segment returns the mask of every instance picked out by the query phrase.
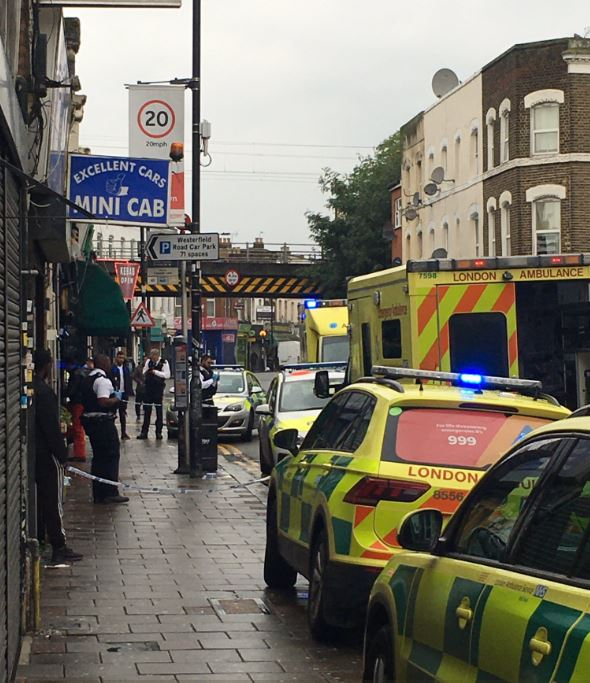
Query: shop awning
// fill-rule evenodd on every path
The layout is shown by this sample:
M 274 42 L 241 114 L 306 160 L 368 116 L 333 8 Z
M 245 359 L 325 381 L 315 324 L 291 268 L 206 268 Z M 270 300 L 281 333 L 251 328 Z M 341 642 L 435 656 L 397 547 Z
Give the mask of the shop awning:
M 78 304 L 76 308 L 76 322 L 79 329 L 89 336 L 127 336 L 130 332 L 130 319 L 128 310 L 119 286 L 102 266 L 92 263 L 80 263 L 78 265 L 78 273 L 77 277 L 79 290 Z

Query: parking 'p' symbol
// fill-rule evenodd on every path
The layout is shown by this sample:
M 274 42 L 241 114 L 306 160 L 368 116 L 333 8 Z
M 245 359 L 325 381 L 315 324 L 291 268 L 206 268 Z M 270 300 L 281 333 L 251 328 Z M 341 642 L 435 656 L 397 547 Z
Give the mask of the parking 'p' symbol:
M 164 241 L 160 243 L 160 253 L 163 254 L 170 254 L 171 252 L 171 242 L 167 241 Z

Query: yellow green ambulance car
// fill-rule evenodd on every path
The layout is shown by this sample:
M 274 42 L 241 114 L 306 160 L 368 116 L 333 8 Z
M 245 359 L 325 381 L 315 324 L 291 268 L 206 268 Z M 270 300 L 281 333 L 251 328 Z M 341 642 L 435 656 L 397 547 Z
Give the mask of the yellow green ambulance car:
M 411 512 L 403 522 L 398 537 L 405 550 L 389 562 L 374 584 L 368 608 L 365 635 L 364 679 L 372 681 L 432 681 L 451 682 L 504 681 L 512 683 L 585 683 L 590 677 L 590 417 L 573 417 L 542 427 L 520 441 L 483 477 L 445 528 L 439 510 L 424 509 Z
M 301 443 L 323 407 L 328 402 L 328 398 L 319 398 L 314 393 L 314 383 L 317 370 L 330 368 L 328 371 L 333 383 L 342 383 L 345 377 L 344 366 L 336 361 L 335 363 L 318 363 L 287 365 L 277 374 L 271 383 L 268 393 L 268 401 L 258 406 L 255 411 L 260 418 L 258 425 L 259 441 L 259 452 L 261 472 L 265 475 L 270 474 L 276 463 L 283 457 L 289 455 L 287 451 L 276 446 L 273 439 L 278 431 L 286 429 L 296 429 L 298 433 L 298 443 Z
M 328 636 L 331 626 L 351 626 L 362 620 L 372 584 L 384 565 L 401 550 L 398 534 L 401 521 L 409 511 L 433 507 L 446 521 L 483 474 L 512 445 L 532 430 L 571 414 L 553 399 L 542 394 L 539 382 L 396 368 L 375 367 L 371 377 L 363 378 L 338 392 L 318 416 L 299 449 L 294 429 L 278 432 L 274 437 L 275 445 L 292 452 L 273 469 L 268 495 L 267 534 L 264 574 L 267 585 L 276 588 L 293 586 L 298 572 L 309 579 L 308 622 L 314 637 Z

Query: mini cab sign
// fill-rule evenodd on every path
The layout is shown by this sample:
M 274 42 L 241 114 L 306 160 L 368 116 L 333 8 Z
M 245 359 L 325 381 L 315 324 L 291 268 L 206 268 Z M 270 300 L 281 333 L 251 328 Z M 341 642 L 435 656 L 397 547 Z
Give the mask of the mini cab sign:
M 165 160 L 136 158 L 81 155 L 70 155 L 70 168 L 68 178 L 68 199 L 94 215 L 93 219 L 68 206 L 68 218 L 80 222 L 101 219 L 124 225 L 141 225 L 164 226 L 168 223 L 169 171 L 169 162 Z

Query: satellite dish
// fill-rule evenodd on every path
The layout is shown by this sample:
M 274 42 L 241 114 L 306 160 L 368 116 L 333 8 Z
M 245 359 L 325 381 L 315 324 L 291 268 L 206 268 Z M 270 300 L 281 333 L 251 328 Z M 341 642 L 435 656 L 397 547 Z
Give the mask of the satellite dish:
M 436 248 L 432 253 L 431 259 L 432 258 L 440 259 L 447 258 L 448 254 L 446 249 L 442 248 Z
M 413 206 L 416 207 L 420 205 L 421 201 L 419 192 L 415 192 L 413 196 L 412 201 Z
M 445 169 L 441 166 L 434 168 L 431 174 L 431 179 L 435 184 L 439 185 L 444 181 L 445 175 Z
M 432 88 L 435 95 L 439 98 L 441 98 L 456 87 L 459 83 L 459 80 L 457 76 L 451 69 L 445 68 L 440 68 L 434 75 L 432 81 Z
M 417 211 L 412 207 L 408 207 L 405 212 L 405 216 L 406 220 L 412 221 L 416 219 L 418 214 L 417 215 Z
M 437 184 L 433 182 L 429 182 L 431 183 L 427 183 L 424 187 L 424 193 L 429 196 L 433 196 L 438 193 L 438 189 L 439 189 Z

